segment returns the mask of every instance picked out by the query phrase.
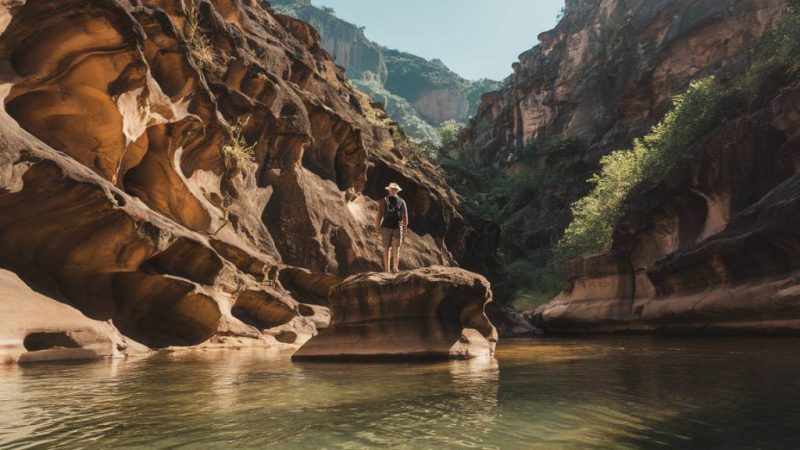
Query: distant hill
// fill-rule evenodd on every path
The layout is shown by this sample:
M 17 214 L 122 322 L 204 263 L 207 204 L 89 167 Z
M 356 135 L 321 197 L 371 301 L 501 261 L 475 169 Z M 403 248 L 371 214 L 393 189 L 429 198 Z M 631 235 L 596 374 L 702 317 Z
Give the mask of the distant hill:
M 337 64 L 342 66 L 355 87 L 367 94 L 375 101 L 382 103 L 388 114 L 401 125 L 407 134 L 414 139 L 422 141 L 438 142 L 439 138 L 436 127 L 444 121 L 451 120 L 464 123 L 475 114 L 482 94 L 497 89 L 501 83 L 491 80 L 468 81 L 452 71 L 438 59 L 428 60 L 412 54 L 386 48 L 366 38 L 363 28 L 338 18 L 332 9 L 312 5 L 310 0 L 275 0 L 270 2 L 276 12 L 294 17 L 309 23 L 321 33 L 321 46 L 334 57 Z

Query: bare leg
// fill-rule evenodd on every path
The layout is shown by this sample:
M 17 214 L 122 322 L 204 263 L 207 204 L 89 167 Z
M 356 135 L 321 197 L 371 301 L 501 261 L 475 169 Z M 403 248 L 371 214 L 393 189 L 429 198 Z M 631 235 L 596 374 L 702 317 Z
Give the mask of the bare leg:
M 390 248 L 385 248 L 384 251 L 384 271 L 386 272 L 390 272 Z
M 398 272 L 399 264 L 399 245 L 394 245 L 391 247 L 392 257 L 392 271 L 394 272 Z

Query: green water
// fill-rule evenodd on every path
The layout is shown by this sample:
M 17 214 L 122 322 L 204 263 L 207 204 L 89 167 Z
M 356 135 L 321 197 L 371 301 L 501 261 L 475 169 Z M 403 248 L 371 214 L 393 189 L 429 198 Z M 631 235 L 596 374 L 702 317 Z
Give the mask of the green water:
M 265 358 L 261 352 L 246 351 L 171 353 L 136 359 L 76 364 L 48 364 L 0 367 L 0 448 L 366 448 L 392 446 L 398 448 L 793 448 L 800 446 L 800 338 L 693 338 L 618 337 L 503 341 L 495 359 L 423 364 L 400 363 L 296 364 L 285 358 Z

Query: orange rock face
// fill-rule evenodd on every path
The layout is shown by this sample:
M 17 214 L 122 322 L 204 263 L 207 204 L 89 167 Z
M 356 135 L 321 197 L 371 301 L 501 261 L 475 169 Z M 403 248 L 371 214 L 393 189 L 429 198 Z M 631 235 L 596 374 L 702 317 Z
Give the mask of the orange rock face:
M 464 223 L 457 211 L 458 200 L 433 167 L 420 159 L 399 128 L 351 87 L 319 44 L 317 31 L 301 21 L 274 14 L 257 0 L 170 0 L 101 2 L 44 0 L 8 2 L 0 6 L 2 78 L 0 93 L 5 106 L 0 117 L 0 264 L 59 308 L 65 302 L 90 319 L 108 323 L 109 336 L 118 334 L 155 348 L 178 345 L 296 345 L 328 323 L 328 309 L 313 303 L 329 280 L 380 267 L 380 250 L 372 226 L 376 205 L 388 180 L 402 184 L 410 210 L 411 230 L 401 266 L 450 265 L 464 253 Z M 30 332 L 70 333 L 78 329 L 45 321 L 3 337 L 17 359 Z M 19 301 L 5 296 L 0 302 Z
M 484 306 L 491 301 L 491 291 L 488 281 L 481 276 L 458 268 L 430 267 L 396 274 L 386 273 L 364 273 L 349 277 L 331 290 L 329 300 L 333 317 L 331 326 L 304 344 L 294 355 L 294 359 L 372 359 L 413 358 L 422 359 L 467 358 L 493 355 L 498 334 L 484 313 Z

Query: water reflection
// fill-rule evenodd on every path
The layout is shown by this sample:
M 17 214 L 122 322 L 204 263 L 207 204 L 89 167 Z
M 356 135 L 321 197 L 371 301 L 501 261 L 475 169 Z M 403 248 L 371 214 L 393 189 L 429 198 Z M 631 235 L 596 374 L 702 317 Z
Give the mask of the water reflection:
M 284 356 L 267 358 L 258 350 L 164 353 L 144 358 L 93 363 L 0 367 L 0 448 L 18 448 L 34 445 L 56 448 L 97 447 L 217 448 L 222 447 L 327 448 L 401 447 L 448 448 L 635 448 L 665 446 L 685 448 L 794 447 L 800 410 L 800 363 L 796 357 L 797 339 L 667 339 L 628 337 L 603 339 L 512 341 L 501 344 L 496 358 L 430 363 L 293 363 Z

